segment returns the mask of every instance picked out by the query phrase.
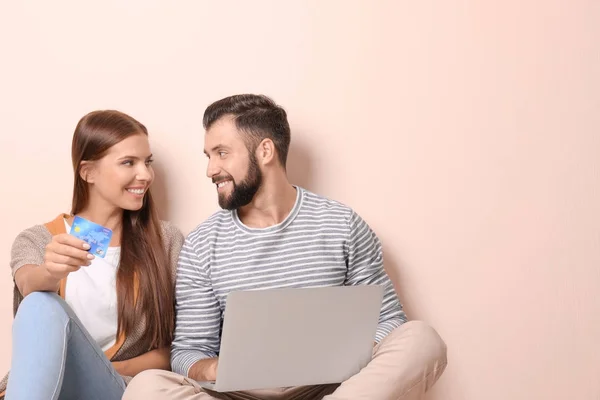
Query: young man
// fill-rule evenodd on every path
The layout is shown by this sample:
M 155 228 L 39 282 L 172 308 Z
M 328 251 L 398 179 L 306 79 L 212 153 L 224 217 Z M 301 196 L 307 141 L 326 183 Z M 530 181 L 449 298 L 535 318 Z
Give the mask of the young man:
M 145 372 L 134 378 L 127 389 L 124 399 L 200 400 L 217 398 L 236 399 L 286 399 L 297 398 L 338 400 L 345 399 L 407 400 L 422 399 L 446 367 L 446 345 L 434 330 L 422 322 L 407 320 L 392 284 L 383 267 L 381 243 L 369 226 L 351 208 L 290 184 L 286 172 L 286 162 L 290 141 L 290 130 L 285 111 L 266 96 L 236 95 L 215 102 L 205 110 L 203 122 L 205 129 L 205 153 L 208 158 L 207 175 L 215 185 L 221 209 L 188 235 L 180 255 L 176 288 L 177 320 L 171 358 L 173 372 L 157 371 Z M 237 290 L 370 284 L 383 285 L 385 289 L 376 336 L 373 360 L 360 372 L 340 385 L 326 385 L 220 394 L 202 389 L 195 381 L 215 381 L 219 353 L 221 319 L 228 293 Z

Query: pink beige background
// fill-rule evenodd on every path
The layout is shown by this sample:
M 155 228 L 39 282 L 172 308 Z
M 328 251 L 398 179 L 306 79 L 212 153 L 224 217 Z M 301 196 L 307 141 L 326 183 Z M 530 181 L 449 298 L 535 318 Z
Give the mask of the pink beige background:
M 293 182 L 354 207 L 376 231 L 385 245 L 387 265 L 411 317 L 427 320 L 448 342 L 450 365 L 429 400 L 600 400 L 600 3 L 596 1 L 304 1 L 269 2 L 145 1 L 40 1 L 0 3 L 0 168 L 2 187 L 0 258 L 6 267 L 0 278 L 0 370 L 10 367 L 11 281 L 8 265 L 12 240 L 20 230 L 69 210 L 71 188 L 70 139 L 77 120 L 92 109 L 115 108 L 130 113 L 149 127 L 159 175 L 155 188 L 164 214 L 186 233 L 217 209 L 215 189 L 204 175 L 202 112 L 209 102 L 237 92 L 267 93 L 287 108 L 293 129 L 290 174 Z

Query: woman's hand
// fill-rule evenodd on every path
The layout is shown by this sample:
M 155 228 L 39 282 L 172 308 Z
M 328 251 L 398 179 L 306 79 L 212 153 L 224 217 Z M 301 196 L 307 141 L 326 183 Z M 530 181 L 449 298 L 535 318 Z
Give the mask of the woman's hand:
M 87 243 L 68 234 L 60 234 L 54 236 L 49 244 L 46 246 L 43 263 L 39 265 L 28 264 L 23 266 L 16 271 L 14 279 L 20 292 L 24 296 L 36 291 L 43 291 L 56 292 L 59 288 L 59 282 L 70 273 L 76 271 L 82 266 L 89 266 L 94 256 L 86 252 L 90 247 Z
M 126 365 L 127 361 L 114 361 L 113 360 L 112 365 L 116 372 L 123 376 L 132 376 L 128 374 L 127 371 Z
M 170 347 L 155 349 L 136 357 L 122 361 L 113 361 L 112 366 L 120 375 L 132 377 L 145 370 L 150 369 L 157 369 L 170 370 Z
M 43 267 L 51 277 L 59 281 L 64 278 L 70 273 L 78 270 L 82 266 L 89 266 L 95 257 L 86 251 L 91 247 L 86 242 L 68 234 L 54 235 L 51 242 L 46 247 L 45 251 Z

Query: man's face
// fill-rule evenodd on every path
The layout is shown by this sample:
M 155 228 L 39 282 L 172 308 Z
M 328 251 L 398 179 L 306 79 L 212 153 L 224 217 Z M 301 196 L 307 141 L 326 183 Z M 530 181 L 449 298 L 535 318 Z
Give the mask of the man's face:
M 218 194 L 218 200 L 221 208 L 231 210 L 237 209 L 250 203 L 262 184 L 262 175 L 255 154 L 249 151 L 243 138 L 244 133 L 237 130 L 233 117 L 225 116 L 215 122 L 205 134 L 205 146 L 204 151 L 209 159 L 207 171 L 207 175 L 215 183 Z

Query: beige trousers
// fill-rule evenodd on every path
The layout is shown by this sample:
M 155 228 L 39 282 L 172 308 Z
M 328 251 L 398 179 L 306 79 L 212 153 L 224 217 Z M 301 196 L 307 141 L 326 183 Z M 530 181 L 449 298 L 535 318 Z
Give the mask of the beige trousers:
M 374 354 L 370 363 L 357 374 L 341 384 L 296 387 L 238 392 L 218 393 L 204 389 L 194 381 L 175 373 L 161 370 L 148 370 L 137 375 L 129 384 L 122 400 L 199 400 L 222 399 L 233 400 L 278 399 L 317 399 L 336 400 L 357 399 L 380 400 L 411 400 L 424 399 L 425 392 L 437 381 L 447 365 L 447 352 L 446 345 L 434 329 L 420 321 L 412 321 L 404 324 L 392 332 L 374 348 Z

